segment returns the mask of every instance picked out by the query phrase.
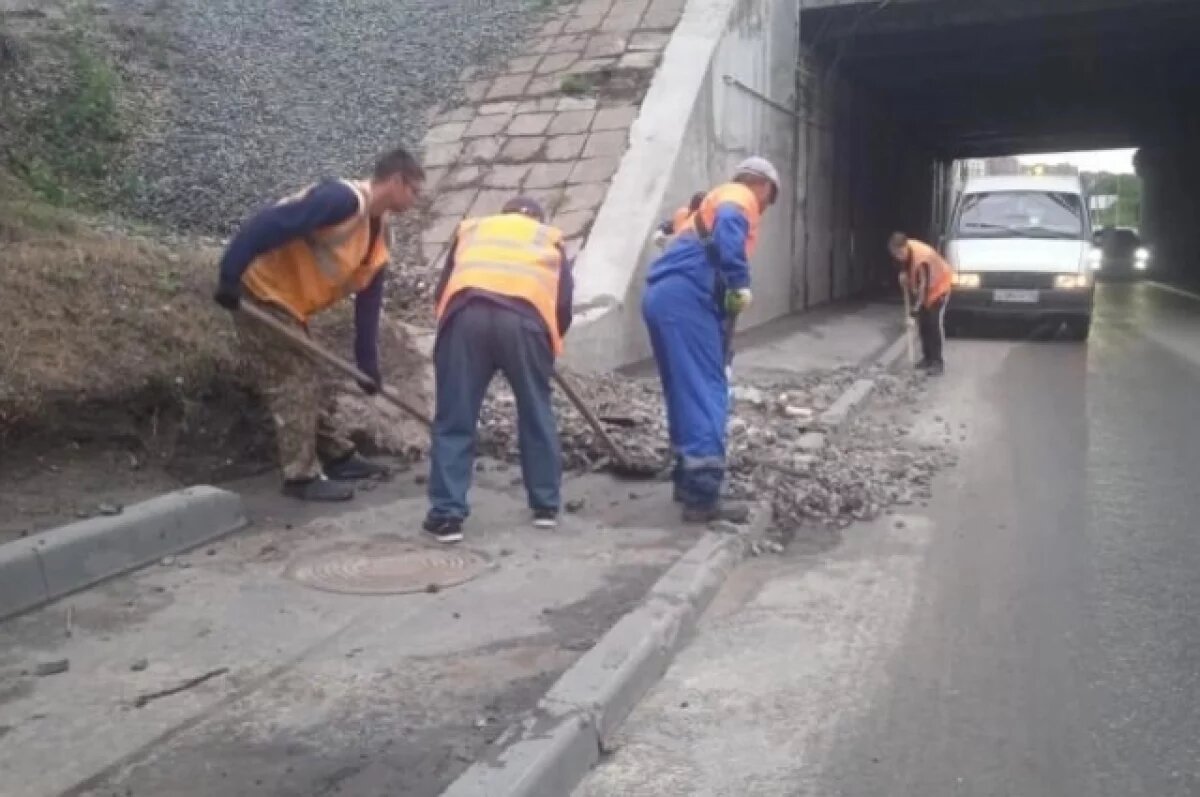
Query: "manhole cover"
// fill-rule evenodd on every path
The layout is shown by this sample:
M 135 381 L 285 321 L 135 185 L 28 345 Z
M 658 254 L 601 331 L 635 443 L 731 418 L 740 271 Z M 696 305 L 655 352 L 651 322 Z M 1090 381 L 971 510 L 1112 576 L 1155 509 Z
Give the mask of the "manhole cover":
M 301 558 L 290 564 L 285 572 L 286 577 L 311 587 L 330 592 L 367 595 L 398 594 L 426 591 L 432 586 L 439 588 L 452 587 L 473 579 L 486 569 L 487 563 L 477 555 L 463 549 L 447 550 L 406 546 L 330 552 Z

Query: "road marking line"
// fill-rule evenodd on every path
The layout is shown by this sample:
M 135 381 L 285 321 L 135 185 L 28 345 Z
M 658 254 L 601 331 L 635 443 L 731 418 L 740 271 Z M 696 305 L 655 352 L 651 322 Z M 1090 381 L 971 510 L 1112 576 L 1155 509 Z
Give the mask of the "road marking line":
M 1143 283 L 1163 291 L 1180 295 L 1193 300 L 1200 301 L 1200 294 L 1189 291 L 1170 285 L 1154 281 L 1148 280 Z

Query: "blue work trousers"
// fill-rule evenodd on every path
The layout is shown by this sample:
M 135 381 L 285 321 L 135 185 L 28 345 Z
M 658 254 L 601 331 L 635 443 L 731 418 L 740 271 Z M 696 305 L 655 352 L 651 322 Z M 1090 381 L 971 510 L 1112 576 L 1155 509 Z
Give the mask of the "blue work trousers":
M 642 309 L 663 388 L 671 444 L 677 457 L 674 475 L 678 494 L 686 507 L 711 508 L 718 503 L 725 473 L 726 429 L 729 407 L 729 397 L 724 355 L 725 343 L 722 322 L 715 306 L 712 290 L 685 276 L 670 275 L 648 285 L 643 296 Z
M 436 381 L 436 410 L 431 448 L 431 470 L 429 483 L 430 515 L 436 517 L 465 518 L 469 513 L 467 498 L 473 472 L 478 417 L 490 382 L 497 371 L 503 372 L 516 398 L 522 475 L 531 509 L 560 509 L 561 452 L 552 405 L 550 380 L 555 364 L 547 329 L 537 318 L 483 299 L 471 299 L 444 322 L 439 331 L 434 353 Z

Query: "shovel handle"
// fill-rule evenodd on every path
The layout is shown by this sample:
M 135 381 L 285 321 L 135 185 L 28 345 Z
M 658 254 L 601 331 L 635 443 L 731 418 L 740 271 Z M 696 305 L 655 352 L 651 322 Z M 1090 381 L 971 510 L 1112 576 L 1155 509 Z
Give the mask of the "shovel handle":
M 363 383 L 375 384 L 375 380 L 349 362 L 338 356 L 318 342 L 281 321 L 252 302 L 244 301 L 239 304 L 239 311 L 270 328 L 296 346 L 349 377 Z M 408 404 L 387 386 L 381 386 L 378 394 L 427 428 L 432 428 L 431 420 L 424 413 Z
M 599 419 L 573 388 L 558 371 L 553 371 L 553 378 L 555 382 L 600 438 L 618 462 L 624 465 L 629 465 L 629 460 L 625 452 L 608 433 Z

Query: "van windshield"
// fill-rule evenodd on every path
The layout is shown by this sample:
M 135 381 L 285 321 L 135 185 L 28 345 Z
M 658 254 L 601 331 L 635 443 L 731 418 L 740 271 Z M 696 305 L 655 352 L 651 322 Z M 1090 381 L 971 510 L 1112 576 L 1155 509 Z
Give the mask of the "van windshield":
M 998 191 L 966 194 L 963 199 L 957 227 L 957 238 L 1057 238 L 1078 240 L 1084 237 L 1082 204 L 1078 195 L 1069 193 L 1038 191 Z

